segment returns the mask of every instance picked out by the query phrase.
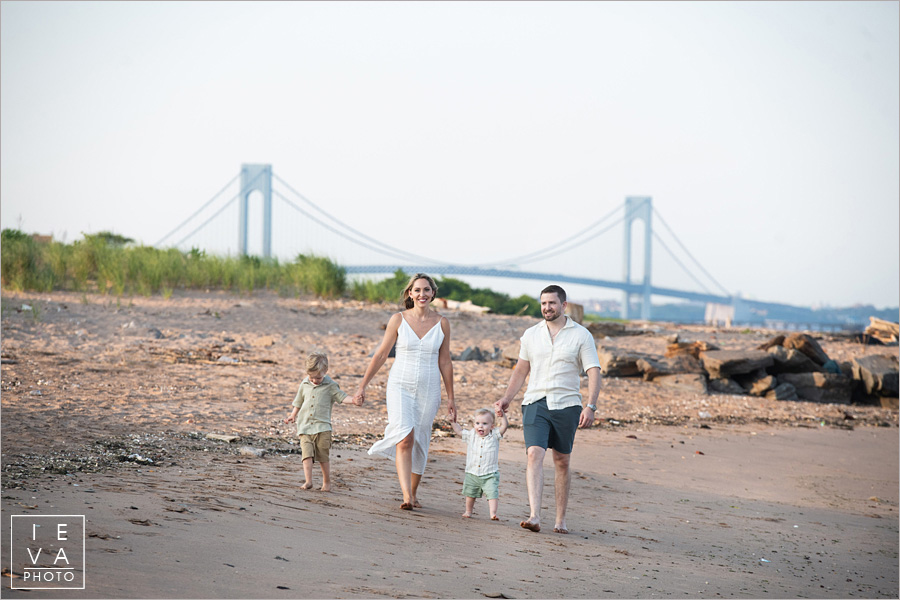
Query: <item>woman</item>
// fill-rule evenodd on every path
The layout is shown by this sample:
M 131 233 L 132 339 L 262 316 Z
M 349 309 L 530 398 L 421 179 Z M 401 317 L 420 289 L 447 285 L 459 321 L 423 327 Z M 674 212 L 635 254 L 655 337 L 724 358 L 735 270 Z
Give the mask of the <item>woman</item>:
M 364 400 L 366 387 L 387 359 L 392 348 L 396 343 L 395 360 L 389 375 L 386 392 L 388 422 L 383 439 L 372 446 L 368 453 L 394 458 L 403 498 L 401 509 L 408 510 L 420 507 L 417 497 L 417 491 L 427 460 L 433 422 L 441 402 L 440 378 L 443 379 L 448 398 L 448 411 L 451 421 L 456 419 L 452 363 L 449 349 L 450 327 L 448 320 L 432 309 L 429 304 L 436 298 L 437 286 L 429 275 L 418 273 L 411 278 L 401 297 L 406 310 L 395 314 L 389 320 L 382 343 L 374 354 L 355 397 Z

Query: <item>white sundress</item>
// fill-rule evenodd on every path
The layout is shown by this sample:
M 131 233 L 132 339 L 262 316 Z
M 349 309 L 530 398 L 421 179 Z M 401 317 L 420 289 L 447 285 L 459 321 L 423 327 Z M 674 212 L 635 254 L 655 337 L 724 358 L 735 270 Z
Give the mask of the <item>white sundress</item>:
M 420 339 L 401 314 L 402 323 L 399 328 L 395 351 L 395 360 L 389 375 L 386 391 L 388 422 L 383 439 L 374 444 L 367 453 L 395 459 L 395 445 L 403 440 L 410 432 L 414 430 L 414 444 L 412 452 L 412 472 L 420 475 L 424 473 L 431 438 L 432 424 L 441 403 L 441 382 L 438 364 L 438 353 L 444 338 L 440 320 Z

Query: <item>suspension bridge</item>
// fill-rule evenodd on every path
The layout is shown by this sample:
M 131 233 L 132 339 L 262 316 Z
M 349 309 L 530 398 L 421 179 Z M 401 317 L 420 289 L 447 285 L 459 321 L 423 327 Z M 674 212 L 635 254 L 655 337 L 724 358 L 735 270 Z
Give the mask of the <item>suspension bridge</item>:
M 370 275 L 391 274 L 400 269 L 407 273 L 424 272 L 445 276 L 526 279 L 546 283 L 573 284 L 616 290 L 622 293 L 621 317 L 651 319 L 651 297 L 658 296 L 729 307 L 736 322 L 758 321 L 771 310 L 804 311 L 800 307 L 747 300 L 729 292 L 700 265 L 645 196 L 626 197 L 625 202 L 578 231 L 540 249 L 511 258 L 475 264 L 423 256 L 390 245 L 364 233 L 317 205 L 272 171 L 271 164 L 246 164 L 223 188 L 156 243 L 156 247 L 173 246 L 185 251 L 196 247 L 213 254 L 292 258 L 302 253 L 327 256 L 345 268 L 348 274 Z M 668 263 L 667 274 L 677 268 L 697 286 L 692 289 L 654 285 L 654 247 L 662 250 Z M 608 271 L 609 265 L 603 261 L 608 273 L 590 272 L 600 261 L 588 257 L 597 256 L 597 243 L 607 245 L 601 256 L 615 255 L 611 244 L 622 243 L 621 280 Z M 660 223 L 671 244 L 681 252 L 676 253 L 653 228 L 654 221 Z M 570 273 L 559 273 L 560 264 L 572 265 Z M 561 260 L 566 256 L 581 256 L 567 263 Z M 610 240 L 613 233 L 622 238 Z

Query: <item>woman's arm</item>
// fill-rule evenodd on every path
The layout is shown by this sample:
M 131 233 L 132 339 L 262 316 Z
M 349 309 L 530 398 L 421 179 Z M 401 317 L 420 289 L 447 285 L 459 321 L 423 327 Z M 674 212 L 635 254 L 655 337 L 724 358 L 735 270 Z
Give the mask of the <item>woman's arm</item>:
M 456 414 L 455 397 L 453 383 L 453 371 L 452 360 L 450 352 L 450 342 L 451 334 L 449 321 L 445 317 L 441 317 L 441 327 L 444 335 L 444 339 L 439 350 L 438 364 L 441 375 L 448 398 L 448 415 L 451 421 L 456 421 L 457 416 Z
M 386 361 L 390 352 L 397 340 L 400 321 L 403 318 L 401 313 L 395 313 L 388 322 L 382 342 L 378 348 L 374 353 L 362 381 L 360 383 L 356 397 L 364 400 L 366 387 L 374 377 Z

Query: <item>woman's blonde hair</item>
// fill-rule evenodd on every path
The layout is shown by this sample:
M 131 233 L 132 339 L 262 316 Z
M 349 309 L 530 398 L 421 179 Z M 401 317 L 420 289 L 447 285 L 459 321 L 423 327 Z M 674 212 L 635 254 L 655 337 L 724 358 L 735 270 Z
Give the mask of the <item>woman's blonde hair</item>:
M 324 353 L 318 352 L 313 352 L 307 356 L 305 364 L 307 373 L 317 373 L 327 371 L 328 367 L 328 358 Z
M 437 296 L 438 288 L 433 278 L 427 274 L 421 273 L 417 273 L 411 277 L 401 296 L 401 300 L 406 308 L 409 309 L 413 308 L 415 304 L 409 294 L 415 282 L 419 279 L 424 279 L 428 281 L 433 291 L 432 302 Z

